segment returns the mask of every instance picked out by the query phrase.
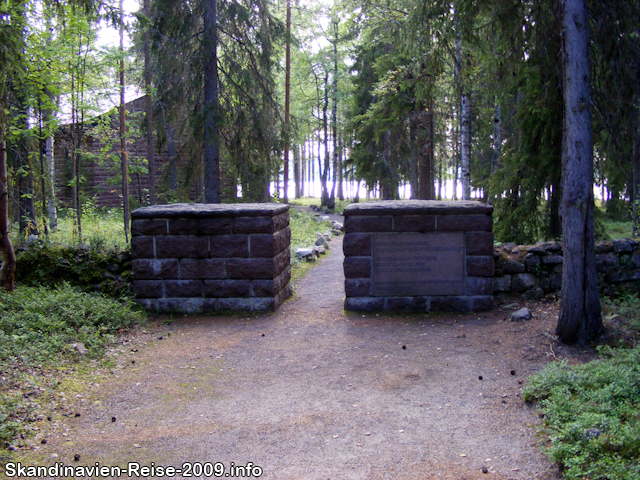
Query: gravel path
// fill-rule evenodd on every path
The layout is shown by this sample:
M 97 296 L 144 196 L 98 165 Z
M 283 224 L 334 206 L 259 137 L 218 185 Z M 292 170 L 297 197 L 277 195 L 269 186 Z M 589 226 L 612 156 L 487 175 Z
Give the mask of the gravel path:
M 78 398 L 77 417 L 71 412 L 56 416 L 40 436 L 48 439 L 30 458 L 75 465 L 123 465 L 133 460 L 143 465 L 180 465 L 184 462 L 222 462 L 226 468 L 251 462 L 261 468 L 264 479 L 557 479 L 557 470 L 540 452 L 534 426 L 539 420 L 534 410 L 523 403 L 518 395 L 524 378 L 560 353 L 548 334 L 553 328 L 557 307 L 552 304 L 533 304 L 535 319 L 525 323 L 505 322 L 508 312 L 499 309 L 484 315 L 364 315 L 343 312 L 342 238 L 335 238 L 329 254 L 295 286 L 296 296 L 271 315 L 159 319 L 120 348 L 112 371 L 95 379 L 95 384 Z

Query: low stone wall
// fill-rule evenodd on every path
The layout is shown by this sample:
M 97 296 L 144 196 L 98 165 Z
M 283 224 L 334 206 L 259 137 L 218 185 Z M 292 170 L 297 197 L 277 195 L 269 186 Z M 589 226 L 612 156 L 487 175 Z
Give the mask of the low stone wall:
M 203 313 L 228 310 L 245 310 L 256 311 L 275 310 L 290 294 L 290 235 L 288 205 L 276 204 L 171 204 L 141 208 L 131 212 L 132 228 L 133 288 L 137 301 L 149 310 L 165 313 L 172 312 Z
M 455 202 L 425 201 L 383 201 L 349 205 L 345 210 L 345 236 L 343 240 L 345 285 L 345 309 L 359 311 L 484 311 L 492 308 L 494 264 L 492 206 L 478 202 L 467 201 Z
M 495 248 L 495 262 L 494 294 L 498 295 L 503 293 L 521 294 L 524 299 L 537 300 L 548 294 L 561 291 L 563 259 L 561 243 L 555 242 L 542 242 L 532 246 L 519 246 L 508 244 Z M 622 285 L 629 286 L 640 292 L 640 242 L 629 239 L 600 242 L 596 244 L 596 265 L 601 290 L 610 294 Z

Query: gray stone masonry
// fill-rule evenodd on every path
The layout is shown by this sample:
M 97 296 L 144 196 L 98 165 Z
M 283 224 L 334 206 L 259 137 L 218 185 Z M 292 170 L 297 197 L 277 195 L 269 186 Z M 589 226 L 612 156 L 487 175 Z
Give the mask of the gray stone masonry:
M 462 312 L 491 310 L 493 303 L 493 286 L 494 263 L 492 206 L 474 201 L 460 201 L 454 202 L 413 200 L 409 201 L 380 201 L 349 205 L 345 210 L 343 251 L 345 255 L 344 267 L 345 283 L 345 309 L 359 311 L 451 311 Z
M 291 294 L 289 206 L 278 204 L 171 204 L 140 208 L 131 213 L 132 225 L 133 290 L 139 303 L 149 310 L 162 313 L 180 312 L 189 313 L 209 313 L 228 310 L 241 310 L 256 311 L 275 310 Z
M 504 293 L 521 295 L 525 299 L 531 299 L 547 294 L 558 294 L 562 286 L 563 254 L 562 244 L 556 242 L 541 242 L 534 245 L 520 245 L 506 244 L 495 248 L 494 294 L 499 295 Z M 633 239 L 619 239 L 612 241 L 602 241 L 597 243 L 595 249 L 596 268 L 601 293 L 615 295 L 623 291 L 640 292 L 640 241 Z

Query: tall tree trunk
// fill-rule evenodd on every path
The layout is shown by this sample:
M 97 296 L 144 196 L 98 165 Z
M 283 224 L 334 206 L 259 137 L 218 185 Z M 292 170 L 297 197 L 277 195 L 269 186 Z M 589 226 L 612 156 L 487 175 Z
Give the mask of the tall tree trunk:
M 563 186 L 562 215 L 564 248 L 561 305 L 556 333 L 563 343 L 584 343 L 597 337 L 603 330 L 595 262 L 593 171 L 590 107 L 590 77 L 588 47 L 588 18 L 585 0 L 563 0 L 563 67 L 564 109 L 563 162 Z
M 155 205 L 156 201 L 155 174 L 155 155 L 153 137 L 153 110 L 151 88 L 151 64 L 150 49 L 151 43 L 150 34 L 151 24 L 149 24 L 145 30 L 144 37 L 144 72 L 145 94 L 145 109 L 146 131 L 146 151 L 148 164 L 149 184 L 149 205 Z M 150 0 L 144 0 L 144 13 L 149 19 L 151 15 Z
M 424 139 L 424 143 L 420 149 L 419 172 L 419 198 L 425 200 L 429 200 L 434 198 L 434 143 L 433 104 L 431 97 L 427 106 L 426 112 L 422 113 L 423 121 L 423 127 L 427 134 L 422 137 Z
M 337 186 L 338 176 L 338 137 L 337 120 L 338 98 L 338 52 L 337 48 L 338 38 L 338 28 L 339 20 L 335 16 L 332 22 L 332 24 L 334 31 L 333 48 L 334 60 L 333 83 L 332 94 L 333 99 L 332 114 L 332 126 L 333 148 L 332 156 L 333 158 L 333 184 L 331 189 L 330 204 L 331 208 L 335 208 L 335 191 Z
M 328 72 L 325 76 L 325 85 L 323 109 L 323 121 L 324 143 L 324 151 L 325 155 L 324 164 L 324 168 L 321 175 L 322 181 L 322 206 L 329 206 L 329 198 L 327 186 L 327 180 L 329 175 L 330 165 L 330 158 L 328 148 L 328 117 L 327 112 L 329 103 L 328 90 Z
M 128 165 L 126 135 L 126 118 L 125 95 L 124 54 L 124 26 L 122 22 L 120 25 L 120 53 L 122 56 L 120 62 L 120 141 L 122 177 L 123 213 L 125 240 L 127 243 L 129 240 L 129 192 Z M 123 13 L 123 0 L 120 0 L 120 9 L 122 15 Z
M 12 292 L 15 288 L 15 279 L 16 259 L 13 247 L 10 240 L 8 230 L 9 219 L 8 206 L 9 201 L 8 196 L 7 161 L 6 148 L 6 144 L 3 139 L 0 143 L 0 248 L 2 251 L 2 256 L 3 262 L 0 271 L 0 287 Z M 3 137 L 5 132 L 1 132 Z
M 288 203 L 289 160 L 290 138 L 290 79 L 291 61 L 290 46 L 291 40 L 291 0 L 287 0 L 286 15 L 286 34 L 285 73 L 285 112 L 284 153 L 284 164 L 283 187 L 284 193 L 283 197 L 284 203 Z
M 307 146 L 306 141 L 303 141 L 301 145 L 300 171 L 300 198 L 303 198 L 305 194 L 306 164 L 306 148 Z
M 454 63 L 454 82 L 456 83 L 459 94 L 460 102 L 460 157 L 462 184 L 463 188 L 462 195 L 463 200 L 470 200 L 470 106 L 470 100 L 462 79 L 462 64 L 463 56 L 461 42 L 461 33 L 459 27 L 459 23 L 456 21 L 458 28 L 456 43 L 456 51 Z
M 418 150 L 417 119 L 414 118 L 409 129 L 409 145 L 410 149 L 409 156 L 409 181 L 411 188 L 411 199 L 416 199 L 420 198 L 420 188 L 418 168 Z
M 493 173 L 497 168 L 499 164 L 501 152 L 502 140 L 502 117 L 500 105 L 498 104 L 496 99 L 496 105 L 494 111 L 494 122 L 493 145 L 493 151 L 491 165 L 491 173 Z
M 296 199 L 301 198 L 301 179 L 300 172 L 301 174 L 300 163 L 300 147 L 296 144 L 293 149 L 294 162 L 293 167 L 294 165 L 294 175 L 295 197 Z
M 28 132 L 29 128 L 28 121 L 28 108 L 26 104 L 26 99 L 21 92 L 16 92 L 17 103 L 17 110 L 19 114 L 17 121 L 22 132 L 19 137 L 15 146 L 16 172 L 18 191 L 19 221 L 19 230 L 21 235 L 26 235 L 37 234 L 36 217 L 36 213 L 34 201 L 33 174 L 29 161 Z
M 632 132 L 633 130 L 633 170 L 632 174 L 633 182 L 633 195 L 632 214 L 633 234 L 634 238 L 640 236 L 640 110 L 640 93 L 635 93 L 633 101 L 634 108 L 633 125 Z
M 338 176 L 338 189 L 337 193 L 339 201 L 344 201 L 343 182 L 343 167 L 342 169 L 343 146 L 342 137 L 339 137 L 338 142 L 338 160 L 337 164 Z
M 56 187 L 56 175 L 54 151 L 54 139 L 52 135 L 45 140 L 45 159 L 50 181 L 47 187 L 47 204 L 49 224 L 50 231 L 53 231 L 57 229 L 57 215 L 55 191 Z
M 471 197 L 471 193 L 470 180 L 471 176 L 470 171 L 470 150 L 471 145 L 470 138 L 470 102 L 469 95 L 464 92 L 461 96 L 461 173 L 463 189 L 462 200 L 469 200 Z
M 167 125 L 167 158 L 169 166 L 169 187 L 171 192 L 175 193 L 178 187 L 178 179 L 176 161 L 176 148 L 175 135 L 174 130 L 172 125 Z
M 202 45 L 204 56 L 204 131 L 204 181 L 205 203 L 220 203 L 219 141 L 219 109 L 218 86 L 217 53 L 218 34 L 217 29 L 217 9 L 216 0 L 204 0 L 204 30 L 202 40 Z

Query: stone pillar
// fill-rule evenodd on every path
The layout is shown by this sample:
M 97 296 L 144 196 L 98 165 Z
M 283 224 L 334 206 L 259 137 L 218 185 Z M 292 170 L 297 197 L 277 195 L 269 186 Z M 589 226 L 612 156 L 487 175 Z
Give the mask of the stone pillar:
M 273 311 L 291 294 L 290 279 L 290 235 L 288 205 L 274 204 L 170 204 L 141 208 L 131 212 L 132 228 L 133 287 L 137 302 L 150 310 L 163 313 L 177 312 L 202 313 L 230 310 Z
M 492 308 L 494 263 L 493 259 L 492 206 L 475 201 L 433 201 L 414 200 L 371 202 L 350 205 L 345 209 L 344 266 L 346 299 L 344 309 L 360 311 L 456 311 L 463 312 L 488 310 Z

